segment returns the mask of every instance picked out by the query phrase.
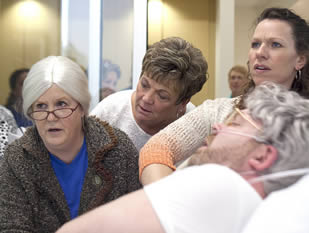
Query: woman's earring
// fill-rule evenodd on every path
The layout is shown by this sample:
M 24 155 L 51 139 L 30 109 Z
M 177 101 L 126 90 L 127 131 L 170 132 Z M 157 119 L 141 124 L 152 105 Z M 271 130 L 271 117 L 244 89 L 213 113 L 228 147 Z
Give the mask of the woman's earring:
M 176 114 L 177 119 L 183 115 L 182 111 L 183 113 L 183 110 L 181 108 L 178 112 L 177 110 L 177 116 Z
M 300 70 L 296 70 L 296 75 L 295 79 L 298 80 L 302 79 L 301 78 L 301 70 L 299 69 Z

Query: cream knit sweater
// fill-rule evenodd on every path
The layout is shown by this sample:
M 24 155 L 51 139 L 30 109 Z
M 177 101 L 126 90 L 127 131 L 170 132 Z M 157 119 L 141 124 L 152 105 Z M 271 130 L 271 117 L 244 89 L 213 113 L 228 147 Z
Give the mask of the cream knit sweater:
M 205 139 L 211 132 L 213 124 L 223 122 L 225 119 L 232 111 L 239 98 L 219 98 L 214 100 L 206 100 L 199 106 L 192 111 L 186 114 L 176 121 L 172 123 L 151 138 L 149 140 L 140 151 L 139 165 L 140 169 L 140 175 L 145 166 L 152 164 L 165 164 L 175 170 L 175 163 L 179 162 L 184 160 L 194 153 L 196 149 L 202 145 Z

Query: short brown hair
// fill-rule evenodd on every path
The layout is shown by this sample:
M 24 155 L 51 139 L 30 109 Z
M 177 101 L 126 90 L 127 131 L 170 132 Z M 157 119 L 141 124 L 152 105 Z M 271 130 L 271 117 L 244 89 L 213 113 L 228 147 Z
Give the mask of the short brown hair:
M 193 47 L 193 45 L 181 38 L 177 37 L 168 37 L 170 38 L 163 39 L 149 47 L 143 59 L 142 70 L 141 76 L 146 72 L 150 77 L 152 79 L 160 83 L 169 84 L 170 81 L 176 81 L 177 85 L 177 90 L 179 94 L 176 104 L 180 103 L 191 98 L 196 93 L 201 90 L 202 87 L 207 80 L 207 75 L 208 65 L 201 51 L 197 48 Z

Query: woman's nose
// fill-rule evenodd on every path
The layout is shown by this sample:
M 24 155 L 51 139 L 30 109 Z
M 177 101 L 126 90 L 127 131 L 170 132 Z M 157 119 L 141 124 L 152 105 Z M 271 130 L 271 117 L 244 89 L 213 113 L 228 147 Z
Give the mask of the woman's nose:
M 49 112 L 48 117 L 47 115 L 47 120 L 50 121 L 54 121 L 58 119 L 54 114 L 53 112 Z
M 268 50 L 266 45 L 265 44 L 261 44 L 261 46 L 257 49 L 256 54 L 257 58 L 264 58 L 264 59 L 268 57 Z
M 154 93 L 151 91 L 147 91 L 149 92 L 145 92 L 143 96 L 143 101 L 148 104 L 153 104 L 154 102 Z

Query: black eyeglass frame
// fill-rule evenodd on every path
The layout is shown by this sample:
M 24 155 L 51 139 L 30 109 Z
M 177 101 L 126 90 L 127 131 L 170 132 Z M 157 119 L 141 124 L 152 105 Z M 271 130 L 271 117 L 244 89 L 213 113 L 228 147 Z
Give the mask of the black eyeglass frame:
M 40 110 L 31 112 L 28 114 L 31 119 L 38 121 L 42 121 L 47 119 L 49 115 L 50 114 L 52 113 L 55 117 L 59 119 L 63 119 L 67 118 L 73 114 L 77 109 L 80 105 L 79 102 L 75 108 L 61 108 L 50 111 L 44 110 Z M 56 114 L 55 113 L 55 112 L 61 110 L 65 110 L 63 109 L 67 110 L 71 110 L 71 113 L 64 117 L 60 117 Z M 33 113 L 37 113 L 35 112 L 39 112 L 43 113 L 43 112 L 47 113 L 46 117 L 42 119 L 35 119 L 32 115 Z

